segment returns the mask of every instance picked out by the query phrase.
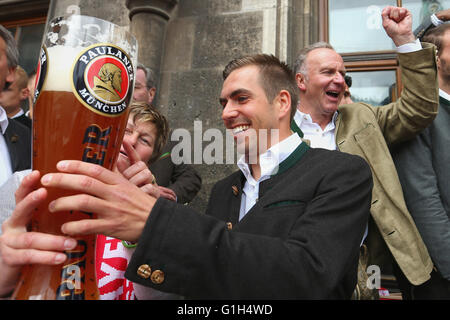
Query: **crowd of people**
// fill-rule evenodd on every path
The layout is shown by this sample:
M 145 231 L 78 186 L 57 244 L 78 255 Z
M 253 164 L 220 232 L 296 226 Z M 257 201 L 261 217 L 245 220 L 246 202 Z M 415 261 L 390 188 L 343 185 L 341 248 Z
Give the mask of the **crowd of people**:
M 412 15 L 407 9 L 389 6 L 382 11 L 383 28 L 396 46 L 403 87 L 401 95 L 396 101 L 377 107 L 351 99 L 352 79 L 347 75 L 343 58 L 329 43 L 319 42 L 301 49 L 292 68 L 273 55 L 256 54 L 231 60 L 223 70 L 223 83 L 219 98 L 224 126 L 232 132 L 238 149 L 244 154 L 237 164 L 239 170 L 214 184 L 204 215 L 187 205 L 201 189 L 201 177 L 191 165 L 173 163 L 169 154 L 176 143 L 171 141 L 168 121 L 153 104 L 157 90 L 154 72 L 140 63 L 137 67 L 134 93 L 120 155 L 113 171 L 86 162 L 67 160 L 60 162 L 54 172 L 46 175 L 31 170 L 31 121 L 21 108 L 21 102 L 33 95 L 26 73 L 18 65 L 18 53 L 14 40 L 6 29 L 0 26 L 0 123 L 3 134 L 0 138 L 0 221 L 2 228 L 0 239 L 0 297 L 9 297 L 16 286 L 23 266 L 29 264 L 61 265 L 67 258 L 64 252 L 76 246 L 75 236 L 97 234 L 97 280 L 101 299 L 378 299 L 378 290 L 367 290 L 367 271 L 360 268 L 363 256 L 374 266 L 390 261 L 403 299 L 450 299 L 450 189 L 447 169 L 450 153 L 446 149 L 450 119 L 450 37 L 450 9 L 438 12 L 416 30 L 412 30 Z M 96 213 L 98 219 L 66 222 L 62 227 L 63 236 L 32 232 L 27 229 L 33 209 L 47 198 L 47 188 L 61 188 L 83 194 L 85 201 L 79 201 L 79 195 L 56 199 L 49 204 L 49 212 L 77 210 Z M 113 242 L 123 253 L 119 260 L 110 261 L 102 250 Z M 257 154 L 257 161 L 251 161 L 249 155 Z

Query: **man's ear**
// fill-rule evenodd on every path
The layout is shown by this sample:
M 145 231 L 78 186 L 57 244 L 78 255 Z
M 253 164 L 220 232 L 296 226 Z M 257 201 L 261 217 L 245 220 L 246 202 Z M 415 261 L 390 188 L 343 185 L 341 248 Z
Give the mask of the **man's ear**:
M 30 92 L 28 88 L 27 87 L 20 90 L 20 100 L 24 100 L 28 98 L 29 94 L 29 92 Z
M 297 73 L 295 76 L 297 85 L 298 87 L 301 91 L 305 91 L 306 89 L 306 83 L 305 85 L 306 77 L 301 73 Z
M 277 101 L 279 108 L 279 119 L 281 119 L 285 117 L 290 117 L 291 109 L 291 97 L 290 93 L 286 90 L 283 90 L 278 94 Z
M 11 84 L 15 81 L 15 73 L 16 67 L 8 67 L 8 73 L 6 77 L 5 82 L 4 88 L 0 88 L 0 90 L 5 90 L 9 88 Z
M 156 93 L 156 88 L 152 87 L 154 88 L 152 88 L 148 91 L 149 95 L 149 103 L 152 103 L 153 99 L 154 100 Z

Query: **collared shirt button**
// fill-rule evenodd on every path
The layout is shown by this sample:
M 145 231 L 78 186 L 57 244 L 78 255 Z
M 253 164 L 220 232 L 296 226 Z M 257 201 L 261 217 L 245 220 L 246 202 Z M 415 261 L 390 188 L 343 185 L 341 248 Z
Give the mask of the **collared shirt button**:
M 165 276 L 163 271 L 159 270 L 155 270 L 151 275 L 151 281 L 155 284 L 160 284 L 164 282 Z
M 152 271 L 150 266 L 146 264 L 142 265 L 138 268 L 137 273 L 141 278 L 148 279 L 151 275 Z

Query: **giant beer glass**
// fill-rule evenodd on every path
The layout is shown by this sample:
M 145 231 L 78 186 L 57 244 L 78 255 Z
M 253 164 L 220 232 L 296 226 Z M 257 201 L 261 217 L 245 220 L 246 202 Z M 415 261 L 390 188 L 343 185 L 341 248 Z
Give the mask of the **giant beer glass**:
M 40 171 L 42 175 L 56 171 L 56 162 L 66 159 L 80 160 L 101 165 L 111 170 L 118 156 L 128 116 L 127 107 L 131 99 L 134 86 L 137 46 L 136 40 L 124 29 L 104 20 L 85 16 L 73 15 L 53 19 L 48 25 L 42 47 L 38 65 L 33 122 L 33 169 Z M 78 245 L 73 251 L 65 251 L 69 258 L 63 265 L 55 266 L 32 265 L 24 267 L 20 281 L 13 295 L 14 299 L 61 299 L 65 300 L 98 299 L 98 292 L 95 271 L 95 235 L 76 238 Z M 49 189 L 48 200 L 33 213 L 31 230 L 53 234 L 62 234 L 60 229 L 62 224 L 68 221 L 95 218 L 95 214 L 86 212 L 69 212 L 49 213 L 48 208 L 50 201 L 60 197 L 70 195 L 68 191 Z

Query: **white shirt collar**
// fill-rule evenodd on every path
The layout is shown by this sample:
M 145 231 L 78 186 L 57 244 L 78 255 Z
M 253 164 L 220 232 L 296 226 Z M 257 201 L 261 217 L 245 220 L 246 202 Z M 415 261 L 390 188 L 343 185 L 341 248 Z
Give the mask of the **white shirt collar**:
M 314 123 L 310 115 L 306 113 L 301 112 L 298 108 L 294 116 L 294 119 L 297 125 L 300 127 L 304 120 L 305 121 L 310 124 Z M 338 115 L 338 111 L 336 111 L 333 115 L 331 122 L 327 125 L 327 129 L 331 124 L 334 127 Z
M 444 98 L 445 99 L 448 101 L 450 101 L 450 94 L 447 93 L 441 89 L 439 89 L 439 93 L 440 97 Z
M 11 117 L 12 118 L 14 119 L 15 118 L 19 117 L 24 114 L 24 113 L 23 109 L 20 109 L 18 113 Z
M 8 126 L 8 118 L 5 110 L 0 105 L 0 125 L 1 133 L 3 134 L 5 133 Z
M 281 163 L 289 157 L 289 156 L 302 142 L 300 138 L 296 132 L 290 136 L 277 144 L 273 146 L 264 153 L 259 156 L 259 161 L 261 169 L 261 177 L 259 180 L 259 182 L 277 173 L 280 162 Z M 238 160 L 237 165 L 244 175 L 248 183 L 257 183 L 251 174 L 250 166 L 245 162 L 245 157 L 243 156 Z

